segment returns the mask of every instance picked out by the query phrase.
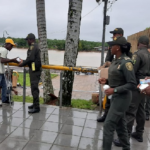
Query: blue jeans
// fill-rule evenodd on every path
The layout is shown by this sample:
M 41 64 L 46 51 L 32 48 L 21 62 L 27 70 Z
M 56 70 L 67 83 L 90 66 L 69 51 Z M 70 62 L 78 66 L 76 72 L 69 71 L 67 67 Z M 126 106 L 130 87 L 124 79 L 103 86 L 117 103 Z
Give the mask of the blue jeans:
M 2 87 L 2 102 L 5 102 L 6 101 L 7 87 L 4 74 L 0 74 L 0 87 Z

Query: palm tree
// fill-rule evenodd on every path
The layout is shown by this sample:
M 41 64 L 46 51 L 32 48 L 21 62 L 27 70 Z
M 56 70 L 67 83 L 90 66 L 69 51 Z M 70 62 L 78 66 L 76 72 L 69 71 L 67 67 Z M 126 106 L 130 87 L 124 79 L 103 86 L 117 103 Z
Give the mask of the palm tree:
M 45 0 L 36 0 L 36 4 L 37 18 L 38 34 L 40 50 L 41 50 L 41 60 L 43 65 L 48 65 L 49 63 L 48 53 L 47 38 L 46 25 L 45 8 Z M 50 96 L 49 98 L 48 93 L 50 93 L 54 94 L 53 86 L 52 83 L 51 79 L 50 70 L 43 69 L 42 74 L 43 90 L 43 98 L 45 103 L 49 102 L 50 100 Z
M 76 61 L 78 53 L 79 36 L 80 32 L 81 15 L 82 7 L 82 0 L 69 0 L 68 18 L 67 34 L 65 46 L 64 63 L 65 66 L 73 67 L 76 66 Z M 74 78 L 74 72 L 66 71 L 64 71 L 63 74 L 63 79 L 64 79 L 62 83 L 63 84 L 62 87 L 63 91 L 62 95 L 63 105 L 67 106 L 71 105 L 72 90 L 73 86 Z

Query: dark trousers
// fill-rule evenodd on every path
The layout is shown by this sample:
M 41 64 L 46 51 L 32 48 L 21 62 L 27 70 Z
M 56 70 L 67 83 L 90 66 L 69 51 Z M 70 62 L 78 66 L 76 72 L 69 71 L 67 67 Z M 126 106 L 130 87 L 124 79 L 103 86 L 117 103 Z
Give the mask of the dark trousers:
M 136 120 L 137 125 L 136 127 L 136 131 L 140 136 L 142 135 L 144 131 L 145 119 L 145 111 L 144 107 L 145 99 L 145 95 L 140 93 L 139 91 L 133 91 L 132 94 L 132 100 L 128 110 L 127 109 L 126 116 L 127 125 L 129 136 L 130 136 L 132 132 L 132 128 L 134 123 L 135 118 Z M 105 112 L 106 116 L 108 112 L 110 107 L 110 101 L 108 98 L 107 100 Z M 149 108 L 146 109 L 148 113 L 150 111 L 150 105 L 149 106 Z M 148 100 L 149 103 L 148 104 L 150 104 L 150 96 L 149 98 L 149 102 Z
M 145 111 L 144 107 L 145 101 L 145 95 L 140 93 L 137 89 L 136 91 L 132 91 L 132 100 L 128 110 L 127 109 L 126 116 L 127 126 L 129 135 L 129 137 L 132 132 L 132 128 L 134 123 L 135 118 L 136 120 L 136 124 L 137 122 L 136 129 L 136 133 L 140 136 L 142 136 L 144 131 L 145 119 Z
M 150 97 L 148 96 L 146 96 L 146 98 L 145 111 L 146 115 L 149 116 L 150 114 Z
M 104 123 L 103 136 L 103 150 L 111 150 L 112 142 L 115 129 L 121 142 L 123 146 L 123 150 L 130 150 L 130 146 L 128 134 L 126 122 L 125 117 L 125 111 L 123 109 L 119 109 L 121 105 L 117 106 L 119 101 L 119 103 L 123 100 L 127 100 L 122 98 L 117 100 L 114 97 L 114 99 L 111 103 L 110 108 L 107 115 L 106 119 Z M 122 112 L 120 111 L 118 110 L 122 110 Z M 122 108 L 124 106 L 123 104 Z M 130 99 L 131 101 L 131 98 Z
M 39 90 L 38 85 L 40 80 L 41 72 L 42 71 L 32 71 L 30 68 L 29 70 L 30 79 L 31 87 L 31 91 L 33 98 L 33 104 L 35 108 L 38 107 L 39 107 Z

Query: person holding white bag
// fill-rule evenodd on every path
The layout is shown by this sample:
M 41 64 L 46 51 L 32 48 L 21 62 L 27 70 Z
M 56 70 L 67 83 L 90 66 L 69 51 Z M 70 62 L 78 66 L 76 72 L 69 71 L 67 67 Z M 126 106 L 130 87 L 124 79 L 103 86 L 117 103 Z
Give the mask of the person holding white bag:
M 120 37 L 115 40 L 109 43 L 111 46 L 111 53 L 116 57 L 112 63 L 109 68 L 108 75 L 108 81 L 110 88 L 109 88 L 105 90 L 105 94 L 108 96 L 112 95 L 110 108 L 108 114 L 104 123 L 103 138 L 103 150 L 111 150 L 111 146 L 112 144 L 114 131 L 116 130 L 120 140 L 122 144 L 123 150 L 130 150 L 130 146 L 127 129 L 125 118 L 125 113 L 127 110 L 130 104 L 132 97 L 131 89 L 133 91 L 136 87 L 136 80 L 134 71 L 132 61 L 129 57 L 126 56 L 127 45 L 127 41 L 124 37 Z M 104 78 L 102 78 L 98 80 L 100 84 L 107 84 L 107 80 Z

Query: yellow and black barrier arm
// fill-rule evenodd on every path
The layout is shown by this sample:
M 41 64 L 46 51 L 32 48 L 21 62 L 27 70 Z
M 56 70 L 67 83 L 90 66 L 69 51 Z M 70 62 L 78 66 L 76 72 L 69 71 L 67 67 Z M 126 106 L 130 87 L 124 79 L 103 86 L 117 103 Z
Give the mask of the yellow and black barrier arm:
M 42 65 L 43 70 L 44 69 L 48 69 L 61 70 L 76 71 L 81 72 L 85 72 L 98 73 L 98 70 L 97 69 L 89 68 L 75 67 L 60 66 L 50 65 Z M 25 71 L 25 67 L 24 70 L 24 77 L 23 92 L 23 104 L 25 104 L 25 97 L 26 93 L 25 92 L 26 84 Z M 61 87 L 62 83 L 62 73 L 60 73 L 60 108 L 62 105 L 62 85 Z M 17 63 L 9 63 L 9 66 L 17 66 L 19 67 Z M 100 102 L 101 104 L 102 99 Z M 29 66 L 24 66 L 27 67 Z
M 43 70 L 44 69 L 48 69 L 61 70 L 76 71 L 83 72 L 87 72 L 98 73 L 98 70 L 97 69 L 89 68 L 75 67 L 60 66 L 50 65 L 42 65 Z M 9 66 L 18 66 L 18 64 L 16 63 L 9 63 Z M 28 67 L 27 65 L 26 67 Z

